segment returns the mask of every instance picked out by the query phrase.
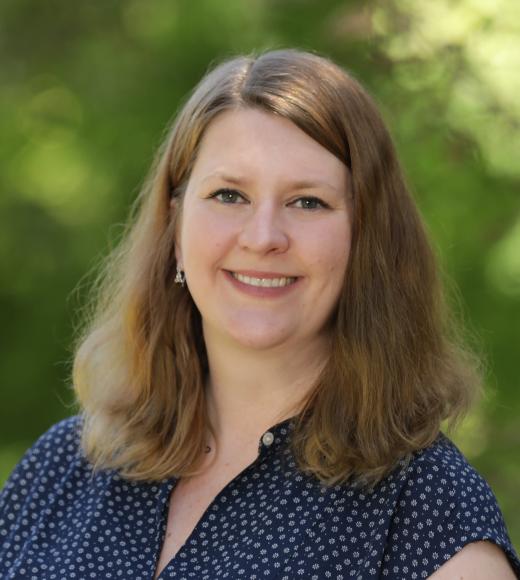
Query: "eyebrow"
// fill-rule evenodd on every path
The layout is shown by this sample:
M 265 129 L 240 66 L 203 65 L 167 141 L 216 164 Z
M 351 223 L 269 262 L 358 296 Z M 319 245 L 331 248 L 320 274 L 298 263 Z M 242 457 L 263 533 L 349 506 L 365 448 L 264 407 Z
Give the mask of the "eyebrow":
M 294 191 L 305 189 L 316 189 L 325 187 L 335 192 L 340 193 L 336 187 L 324 181 L 318 180 L 298 180 L 287 183 L 287 190 Z M 202 182 L 216 178 L 241 187 L 246 186 L 251 182 L 246 178 L 230 175 L 220 171 L 216 171 L 211 173 L 202 179 Z

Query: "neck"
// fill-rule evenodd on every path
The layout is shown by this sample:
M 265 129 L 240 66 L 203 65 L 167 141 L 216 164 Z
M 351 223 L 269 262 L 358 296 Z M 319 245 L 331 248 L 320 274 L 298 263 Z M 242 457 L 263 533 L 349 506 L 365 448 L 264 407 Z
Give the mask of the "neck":
M 246 348 L 242 345 L 226 340 L 220 336 L 214 336 L 206 328 L 204 333 L 209 365 L 209 376 L 207 386 L 207 400 L 209 416 L 215 432 L 216 446 L 221 449 L 232 449 L 243 445 L 256 446 L 262 433 L 277 423 L 297 414 L 303 398 L 313 386 L 326 360 L 327 341 L 322 338 L 311 343 L 262 350 Z

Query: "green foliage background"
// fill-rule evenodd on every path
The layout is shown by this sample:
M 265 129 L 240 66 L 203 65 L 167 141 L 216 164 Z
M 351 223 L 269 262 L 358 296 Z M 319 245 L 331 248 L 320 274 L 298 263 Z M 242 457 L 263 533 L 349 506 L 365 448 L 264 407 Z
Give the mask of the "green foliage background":
M 364 83 L 378 101 L 392 131 L 418 203 L 426 219 L 445 272 L 460 288 L 458 306 L 471 334 L 488 356 L 487 396 L 452 437 L 495 489 L 515 544 L 520 546 L 520 447 L 518 358 L 520 341 L 520 142 L 517 135 L 520 124 L 520 4 L 515 0 L 382 0 L 378 1 L 298 0 L 145 0 L 69 2 L 62 0 L 4 0 L 0 5 L 0 119 L 2 130 L 0 145 L 0 323 L 2 328 L 0 434 L 0 482 L 4 480 L 25 449 L 52 423 L 75 411 L 69 382 L 71 337 L 85 293 L 80 281 L 117 240 L 130 205 L 142 183 L 166 125 L 187 93 L 212 63 L 235 53 L 291 46 L 315 50 L 335 58 Z

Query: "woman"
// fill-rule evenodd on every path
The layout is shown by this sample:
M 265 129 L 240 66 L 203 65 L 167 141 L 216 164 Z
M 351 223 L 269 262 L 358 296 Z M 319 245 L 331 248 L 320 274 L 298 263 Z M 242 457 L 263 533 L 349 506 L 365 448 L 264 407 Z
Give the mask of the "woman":
M 53 427 L 25 456 L 6 486 L 1 501 L 0 570 L 5 578 L 374 578 L 515 578 L 520 567 L 492 491 L 439 429 L 442 420 L 454 420 L 466 411 L 478 383 L 477 361 L 462 346 L 444 305 L 434 258 L 416 208 L 406 188 L 389 135 L 372 100 L 354 79 L 328 60 L 308 53 L 287 50 L 228 61 L 206 75 L 178 116 L 139 201 L 138 214 L 121 247 L 107 264 L 96 308 L 78 345 L 73 378 L 82 413 Z

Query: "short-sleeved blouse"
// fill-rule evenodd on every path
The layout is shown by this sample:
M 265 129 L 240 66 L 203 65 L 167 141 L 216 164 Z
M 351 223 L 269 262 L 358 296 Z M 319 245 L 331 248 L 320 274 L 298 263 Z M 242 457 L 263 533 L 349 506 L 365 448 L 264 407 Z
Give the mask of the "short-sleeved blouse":
M 325 487 L 315 478 L 298 471 L 287 444 L 293 424 L 290 419 L 273 426 L 260 438 L 258 457 L 219 492 L 196 525 L 185 544 L 163 570 L 160 579 L 310 579 L 404 579 L 426 578 L 468 543 L 487 539 L 501 547 L 519 578 L 520 562 L 510 541 L 500 509 L 489 486 L 448 438 L 441 434 L 433 444 L 401 464 L 371 492 L 347 485 Z M 177 479 L 145 482 L 127 481 L 111 470 L 93 471 L 79 448 L 80 418 L 72 417 L 53 426 L 26 454 L 9 479 L 0 497 L 0 578 L 5 579 L 152 579 L 165 533 L 169 497 Z

